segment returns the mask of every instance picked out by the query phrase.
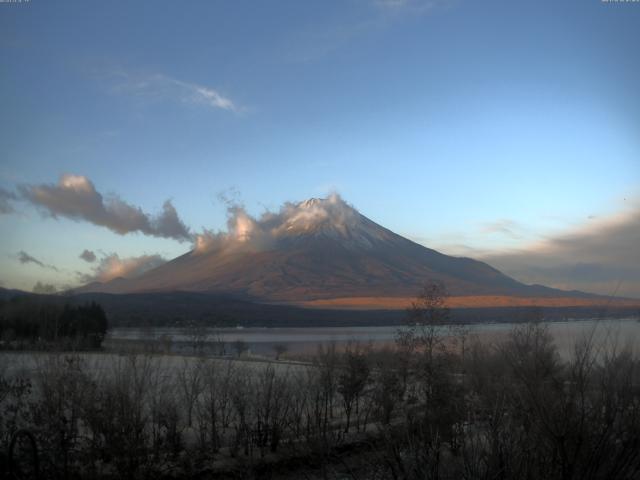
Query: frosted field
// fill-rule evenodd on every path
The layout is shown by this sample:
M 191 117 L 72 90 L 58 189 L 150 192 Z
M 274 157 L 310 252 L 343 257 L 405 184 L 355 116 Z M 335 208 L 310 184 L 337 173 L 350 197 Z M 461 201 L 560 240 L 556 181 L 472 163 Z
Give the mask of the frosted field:
M 108 376 L 113 374 L 130 366 L 133 360 L 140 368 L 155 372 L 161 372 L 165 378 L 172 379 L 186 368 L 193 368 L 200 362 L 206 361 L 207 366 L 223 371 L 228 368 L 239 369 L 246 369 L 253 372 L 262 370 L 271 364 L 280 373 L 295 373 L 305 371 L 307 365 L 290 362 L 274 362 L 262 359 L 221 359 L 178 355 L 94 353 L 84 353 L 12 352 L 0 352 L 0 377 L 11 378 L 17 376 L 31 378 L 40 371 L 46 371 L 54 361 L 74 361 L 79 358 L 83 366 L 96 377 L 103 375 Z

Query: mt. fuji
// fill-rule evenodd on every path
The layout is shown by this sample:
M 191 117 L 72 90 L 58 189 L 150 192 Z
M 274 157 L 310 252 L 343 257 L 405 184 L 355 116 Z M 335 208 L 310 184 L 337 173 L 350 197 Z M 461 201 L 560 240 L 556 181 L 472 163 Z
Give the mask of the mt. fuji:
M 453 297 L 464 297 L 480 305 L 539 304 L 542 297 L 547 304 L 560 305 L 573 298 L 574 304 L 593 303 L 592 296 L 578 292 L 567 292 L 537 285 L 531 286 L 518 282 L 485 263 L 471 259 L 448 256 L 409 240 L 379 225 L 361 214 L 336 194 L 323 199 L 314 198 L 298 203 L 288 203 L 277 213 L 266 212 L 258 220 L 251 217 L 240 207 L 231 208 L 227 232 L 206 231 L 196 237 L 191 251 L 135 278 L 117 278 L 105 283 L 93 283 L 81 288 L 79 292 L 130 293 L 183 291 L 209 293 L 226 293 L 248 297 L 259 301 L 322 305 L 377 304 L 413 297 L 427 281 L 442 282 Z

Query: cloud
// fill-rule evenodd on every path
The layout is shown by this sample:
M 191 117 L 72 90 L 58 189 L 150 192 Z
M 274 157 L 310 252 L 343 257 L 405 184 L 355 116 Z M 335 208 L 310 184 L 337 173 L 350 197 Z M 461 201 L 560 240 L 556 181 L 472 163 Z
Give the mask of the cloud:
M 373 4 L 383 10 L 398 13 L 422 14 L 446 3 L 450 3 L 450 0 L 374 0 Z
M 531 244 L 520 249 L 486 254 L 482 259 L 509 275 L 527 283 L 537 283 L 567 289 L 576 289 L 605 294 L 616 292 L 623 296 L 640 297 L 640 207 L 636 206 L 624 212 L 606 217 L 598 217 L 571 231 Z
M 57 292 L 57 288 L 54 286 L 55 285 L 42 283 L 38 281 L 34 286 L 33 288 L 33 292 L 39 294 L 54 294 Z
M 522 228 L 518 223 L 513 220 L 507 219 L 501 219 L 494 222 L 487 223 L 482 226 L 481 232 L 487 234 L 499 234 L 503 235 L 512 239 L 519 239 L 524 238 L 520 232 Z
M 12 213 L 15 211 L 11 202 L 18 199 L 16 194 L 10 191 L 0 188 L 0 214 L 7 214 Z
M 187 240 L 192 238 L 188 228 L 179 217 L 177 212 L 170 200 L 166 200 L 163 205 L 163 212 L 158 216 L 150 220 L 151 228 L 150 234 L 156 236 L 168 238 L 173 238 L 179 240 Z
M 79 255 L 79 258 L 89 263 L 93 263 L 96 259 L 96 256 L 94 252 L 86 249 Z
M 114 232 L 122 235 L 133 232 L 138 232 L 155 237 L 170 238 L 180 241 L 190 240 L 191 236 L 189 230 L 180 219 L 170 200 L 165 201 L 162 213 L 154 216 L 145 213 L 139 208 L 127 203 L 117 196 L 111 196 L 105 199 L 95 188 L 94 184 L 86 176 L 67 174 L 63 174 L 57 184 L 25 185 L 20 187 L 21 195 L 48 215 L 54 218 L 61 216 L 75 220 L 84 220 L 97 225 L 106 227 Z
M 358 2 L 349 2 L 356 7 L 353 12 L 349 9 L 343 9 L 338 16 L 327 24 L 319 22 L 311 28 L 307 26 L 294 34 L 284 49 L 287 60 L 295 62 L 310 62 L 328 55 L 361 38 L 377 34 L 384 31 L 400 22 L 418 18 L 427 15 L 435 9 L 451 4 L 453 0 L 365 0 Z
M 91 274 L 79 274 L 80 280 L 85 283 L 94 282 L 94 281 L 105 282 L 118 278 L 134 278 L 167 262 L 162 256 L 156 254 L 152 255 L 144 255 L 136 257 L 120 258 L 118 254 L 114 253 L 103 257 L 96 266 Z
M 194 253 L 202 253 L 214 250 L 230 249 L 255 250 L 265 250 L 273 247 L 276 239 L 317 228 L 330 222 L 333 231 L 346 231 L 346 226 L 351 223 L 360 220 L 360 215 L 335 192 L 325 199 L 312 199 L 298 203 L 287 202 L 276 212 L 265 211 L 258 219 L 250 215 L 241 204 L 227 203 L 227 231 L 216 231 L 204 229 L 202 233 L 195 236 Z
M 50 269 L 56 271 L 60 271 L 54 265 L 46 264 L 34 257 L 30 255 L 24 251 L 20 251 L 17 255 L 18 260 L 21 264 L 25 264 L 32 263 L 37 265 L 43 268 Z
M 146 97 L 150 99 L 176 101 L 181 103 L 216 109 L 220 109 L 237 113 L 244 111 L 229 98 L 215 89 L 210 87 L 173 78 L 162 74 L 138 75 L 118 70 L 117 76 L 120 80 L 116 88 L 117 91 Z

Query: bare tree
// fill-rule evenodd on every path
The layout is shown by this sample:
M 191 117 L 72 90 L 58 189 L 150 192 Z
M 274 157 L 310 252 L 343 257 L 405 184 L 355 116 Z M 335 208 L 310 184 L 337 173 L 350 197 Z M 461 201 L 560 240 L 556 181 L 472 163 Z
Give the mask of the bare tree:
M 193 423 L 193 410 L 197 400 L 203 389 L 203 375 L 202 375 L 204 363 L 200 360 L 194 362 L 187 358 L 183 358 L 182 365 L 177 375 L 178 384 L 187 413 L 187 424 L 190 428 Z
M 370 369 L 366 356 L 366 352 L 361 352 L 357 345 L 349 344 L 346 349 L 343 356 L 344 360 L 344 364 L 341 368 L 338 378 L 338 385 L 337 389 L 342 398 L 344 411 L 346 416 L 345 434 L 349 432 L 351 418 L 354 406 L 356 410 L 356 418 L 358 418 L 359 401 L 362 394 L 369 379 Z
M 403 393 L 403 387 L 401 379 L 392 365 L 385 363 L 379 363 L 376 369 L 373 387 L 373 394 L 380 416 L 383 425 L 389 425 L 391 421 L 393 414 L 401 405 L 401 400 Z
M 204 347 L 206 343 L 207 335 L 207 330 L 205 326 L 200 323 L 193 321 L 185 327 L 185 334 L 188 338 L 192 348 L 194 354 L 202 354 Z
M 216 328 L 212 333 L 213 355 L 224 356 L 227 354 L 226 348 L 227 348 L 226 342 L 221 332 Z
M 408 328 L 405 334 L 399 340 L 421 351 L 430 362 L 436 354 L 444 348 L 444 344 L 442 328 L 450 323 L 450 313 L 447 303 L 449 295 L 444 285 L 440 283 L 430 282 L 425 285 L 417 298 L 413 302 L 407 313 Z
M 172 346 L 173 342 L 172 338 L 170 334 L 165 333 L 165 334 L 160 335 L 159 340 L 162 350 L 164 354 L 170 354 L 172 350 Z
M 236 352 L 237 357 L 241 357 L 248 352 L 249 348 L 248 344 L 243 340 L 239 339 L 233 342 L 233 347 Z
M 255 436 L 262 456 L 265 448 L 268 444 L 272 453 L 276 451 L 282 438 L 283 430 L 289 414 L 290 402 L 287 373 L 277 373 L 273 365 L 269 364 L 259 373 L 255 387 L 256 394 L 253 404 L 254 412 L 253 416 L 255 420 L 254 429 Z
M 273 349 L 276 355 L 275 358 L 276 360 L 280 360 L 281 356 L 285 354 L 288 350 L 288 349 L 287 345 L 283 344 L 277 344 L 273 346 Z

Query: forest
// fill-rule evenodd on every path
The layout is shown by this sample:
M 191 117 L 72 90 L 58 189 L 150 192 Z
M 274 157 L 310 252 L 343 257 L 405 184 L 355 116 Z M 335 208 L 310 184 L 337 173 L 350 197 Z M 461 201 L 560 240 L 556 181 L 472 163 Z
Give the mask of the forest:
M 0 348 L 7 349 L 48 349 L 52 348 L 80 350 L 87 349 L 95 349 L 100 347 L 108 329 L 108 322 L 107 317 L 102 307 L 94 302 L 76 305 L 54 301 L 48 296 L 25 296 L 14 297 L 6 300 L 0 299 Z

